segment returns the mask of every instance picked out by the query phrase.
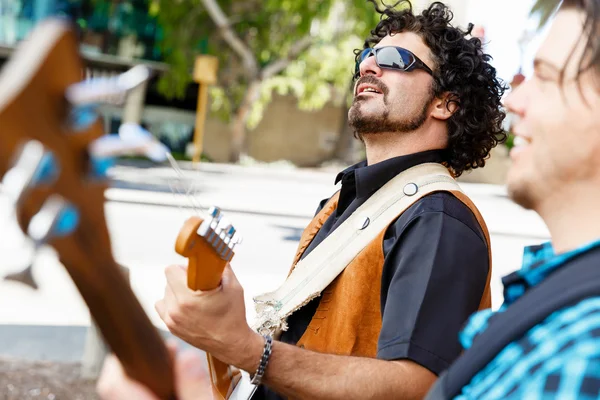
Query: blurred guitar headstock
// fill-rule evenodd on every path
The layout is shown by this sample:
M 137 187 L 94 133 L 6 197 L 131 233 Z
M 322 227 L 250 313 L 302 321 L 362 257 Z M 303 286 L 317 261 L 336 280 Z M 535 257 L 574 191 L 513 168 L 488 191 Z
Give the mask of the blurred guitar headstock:
M 97 151 L 98 140 L 105 134 L 96 108 L 103 103 L 121 104 L 130 90 L 150 78 L 149 70 L 142 65 L 114 78 L 81 82 L 84 70 L 75 35 L 70 25 L 62 21 L 48 20 L 40 25 L 17 50 L 0 74 L 0 174 L 2 192 L 11 200 L 20 227 L 37 247 L 47 244 L 53 247 L 79 290 L 107 343 L 119 358 L 130 376 L 146 385 L 162 399 L 174 398 L 170 357 L 160 336 L 149 320 L 114 260 L 104 213 L 104 191 L 107 186 L 106 170 L 112 163 L 111 158 Z M 24 280 L 34 284 L 30 268 L 11 278 Z

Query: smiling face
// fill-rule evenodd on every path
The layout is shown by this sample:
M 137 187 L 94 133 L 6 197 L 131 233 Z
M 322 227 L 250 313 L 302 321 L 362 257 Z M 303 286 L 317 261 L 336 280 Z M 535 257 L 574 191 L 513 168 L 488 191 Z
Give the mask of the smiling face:
M 355 85 L 354 92 L 355 96 L 353 104 L 349 112 L 349 123 L 356 133 L 360 136 L 385 132 L 409 132 L 417 129 L 428 119 L 429 107 L 434 96 L 432 92 L 433 78 L 425 71 L 418 69 L 408 72 L 380 68 L 375 61 L 375 57 L 371 56 L 362 61 L 360 65 L 360 76 Z M 375 47 L 396 46 L 408 49 L 432 69 L 434 65 L 429 49 L 419 35 L 411 32 L 402 32 L 384 37 Z
M 515 147 L 511 153 L 513 163 L 507 179 L 508 190 L 514 201 L 525 207 L 540 211 L 548 199 L 573 193 L 573 189 L 582 185 L 600 185 L 600 98 L 597 71 L 589 69 L 576 78 L 584 51 L 584 38 L 582 38 L 583 12 L 573 8 L 567 8 L 558 13 L 546 39 L 536 55 L 534 76 L 516 89 L 506 100 L 506 107 L 518 117 L 518 122 L 514 125 Z M 564 76 L 561 83 L 561 72 L 564 68 Z

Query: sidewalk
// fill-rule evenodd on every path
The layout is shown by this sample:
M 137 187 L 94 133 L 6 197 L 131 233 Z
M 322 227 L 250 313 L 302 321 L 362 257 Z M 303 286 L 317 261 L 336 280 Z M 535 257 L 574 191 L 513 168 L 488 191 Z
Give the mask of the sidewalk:
M 206 206 L 218 205 L 230 216 L 244 237 L 244 243 L 237 252 L 233 267 L 246 290 L 247 297 L 272 288 L 267 286 L 280 282 L 295 250 L 299 234 L 313 215 L 318 201 L 331 195 L 336 189 L 333 184 L 336 172 L 313 170 L 291 170 L 211 164 L 202 164 L 198 170 L 183 170 L 183 176 L 178 179 L 170 167 L 118 165 L 110 170 L 111 186 L 106 193 L 106 212 L 115 258 L 130 268 L 132 287 L 156 326 L 163 327 L 153 311 L 153 305 L 164 289 L 163 267 L 179 260 L 173 250 L 173 242 L 184 219 L 193 213 L 194 203 L 187 194 L 173 194 L 171 187 L 184 193 L 192 184 L 197 186 L 192 197 Z M 31 359 L 77 360 L 81 356 L 84 335 L 89 314 L 64 269 L 54 258 L 51 249 L 44 249 L 39 255 L 34 272 L 41 287 L 36 293 L 20 286 L 0 282 L 0 354 Z M 499 278 L 520 265 L 522 246 L 547 240 L 548 232 L 542 221 L 534 212 L 524 210 L 510 201 L 503 186 L 463 183 L 462 187 L 478 206 L 491 232 L 494 258 L 493 283 L 494 305 L 499 306 L 502 295 Z M 16 227 L 6 222 L 0 224 L 0 252 L 5 252 L 1 273 L 28 264 L 30 247 L 24 243 Z M 9 203 L 0 195 L 0 223 L 4 219 Z M 269 253 L 268 260 L 263 256 L 266 249 Z
M 235 165 L 205 163 L 195 167 L 189 162 L 181 162 L 183 177 L 179 179 L 171 166 L 153 166 L 149 163 L 140 164 L 143 168 L 126 163 L 116 166 L 109 172 L 113 182 L 106 194 L 107 200 L 117 202 L 191 208 L 199 204 L 205 207 L 215 205 L 228 212 L 235 212 L 301 218 L 312 218 L 317 201 L 328 197 L 339 188 L 339 184 L 334 186 L 337 170 L 307 169 L 295 169 L 260 166 L 247 167 Z M 467 183 L 458 181 L 460 185 L 480 209 L 491 233 L 524 237 L 532 237 L 546 240 L 549 236 L 546 226 L 536 213 L 522 209 L 509 200 L 505 185 Z M 185 194 L 189 188 L 193 188 L 190 196 Z

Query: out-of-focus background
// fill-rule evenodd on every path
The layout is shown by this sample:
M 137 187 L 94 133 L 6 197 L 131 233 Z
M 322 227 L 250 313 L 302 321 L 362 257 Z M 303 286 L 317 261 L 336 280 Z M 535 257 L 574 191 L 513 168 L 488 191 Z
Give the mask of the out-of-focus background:
M 156 73 L 149 83 L 138 88 L 123 107 L 102 106 L 106 133 L 116 134 L 125 123 L 140 125 L 171 150 L 183 171 L 179 176 L 168 163 L 155 163 L 141 157 L 121 157 L 109 172 L 111 187 L 107 192 L 106 212 L 116 261 L 129 268 L 132 287 L 158 328 L 164 329 L 152 306 L 164 291 L 164 266 L 184 261 L 172 249 L 180 226 L 199 206 L 220 205 L 245 239 L 232 264 L 246 291 L 248 307 L 252 296 L 277 286 L 286 275 L 303 228 L 311 218 L 318 202 L 335 192 L 334 177 L 341 169 L 363 158 L 363 149 L 346 124 L 354 62 L 353 49 L 358 48 L 379 17 L 365 0 L 0 0 L 0 68 L 39 22 L 52 15 L 70 19 L 78 29 L 87 78 L 116 75 L 141 62 Z M 35 291 L 14 282 L 0 282 L 0 360 L 0 374 L 20 369 L 19 360 L 77 363 L 82 360 L 90 318 L 85 305 L 50 247 L 33 254 L 32 244 L 24 237 L 14 221 L 7 199 L 0 193 L 0 275 L 18 270 L 34 260 L 34 275 L 41 289 Z M 508 153 L 512 140 L 495 148 L 485 168 L 466 174 L 459 181 L 483 213 L 493 238 L 493 308 L 502 303 L 500 277 L 519 267 L 523 246 L 548 240 L 548 231 L 538 216 L 517 206 L 506 197 L 504 182 L 510 163 Z M 540 35 L 537 31 L 539 15 L 530 16 L 533 0 L 448 0 L 455 13 L 454 25 L 476 24 L 472 34 L 482 38 L 501 79 L 515 87 L 531 72 L 533 54 Z M 0 380 L 0 398 L 22 398 L 18 384 Z M 29 381 L 27 394 L 33 398 L 60 398 Z M 430 2 L 412 1 L 417 10 Z M 207 102 L 206 119 L 201 115 L 204 98 Z M 236 39 L 223 39 L 228 32 Z M 195 155 L 202 161 L 192 162 Z

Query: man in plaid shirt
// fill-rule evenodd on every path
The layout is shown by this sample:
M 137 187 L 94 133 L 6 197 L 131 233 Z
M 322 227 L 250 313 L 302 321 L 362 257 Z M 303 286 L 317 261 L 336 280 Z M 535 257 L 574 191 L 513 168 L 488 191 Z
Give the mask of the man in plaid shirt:
M 430 399 L 452 398 L 459 399 L 600 399 L 600 280 L 590 281 L 587 276 L 600 276 L 600 235 L 600 0 L 563 0 L 546 38 L 534 60 L 534 76 L 518 87 L 506 100 L 505 105 L 517 118 L 514 129 L 516 147 L 510 152 L 513 163 L 507 181 L 508 191 L 513 200 L 525 208 L 534 210 L 543 218 L 551 233 L 552 243 L 526 248 L 522 268 L 503 279 L 505 303 L 496 313 L 487 310 L 473 315 L 461 333 L 460 340 L 466 352 L 437 383 L 429 395 Z M 539 319 L 533 320 L 531 316 L 566 292 L 584 291 L 590 293 L 539 315 Z M 494 343 L 497 336 L 509 329 L 507 325 L 525 323 L 530 323 L 504 343 Z M 465 374 L 464 370 L 476 363 L 480 363 L 472 374 Z M 488 358 L 481 359 L 485 352 L 490 353 Z
M 564 0 L 548 34 L 536 57 L 534 75 L 509 96 L 506 102 L 507 108 L 519 118 L 514 129 L 516 147 L 510 152 L 514 163 L 508 178 L 509 193 L 515 202 L 540 214 L 551 232 L 552 243 L 526 249 L 522 269 L 504 278 L 505 303 L 495 314 L 489 310 L 474 314 L 461 333 L 460 341 L 467 351 L 438 381 L 427 397 L 433 399 L 596 399 L 600 397 L 600 0 Z M 154 399 L 150 394 L 126 377 L 115 360 L 110 358 L 100 380 L 100 395 L 107 399 Z M 176 359 L 177 384 L 181 399 L 211 399 L 206 374 L 196 368 L 188 368 L 186 355 Z M 498 345 L 494 334 L 527 322 L 527 318 L 536 313 L 543 316 L 506 343 Z M 541 312 L 558 297 L 580 290 L 590 294 L 559 308 Z M 448 389 L 462 373 L 464 380 L 454 391 Z M 487 352 L 490 359 L 478 357 Z M 363 393 L 356 393 L 357 398 L 365 398 Z M 464 373 L 470 368 L 475 370 L 469 375 Z

